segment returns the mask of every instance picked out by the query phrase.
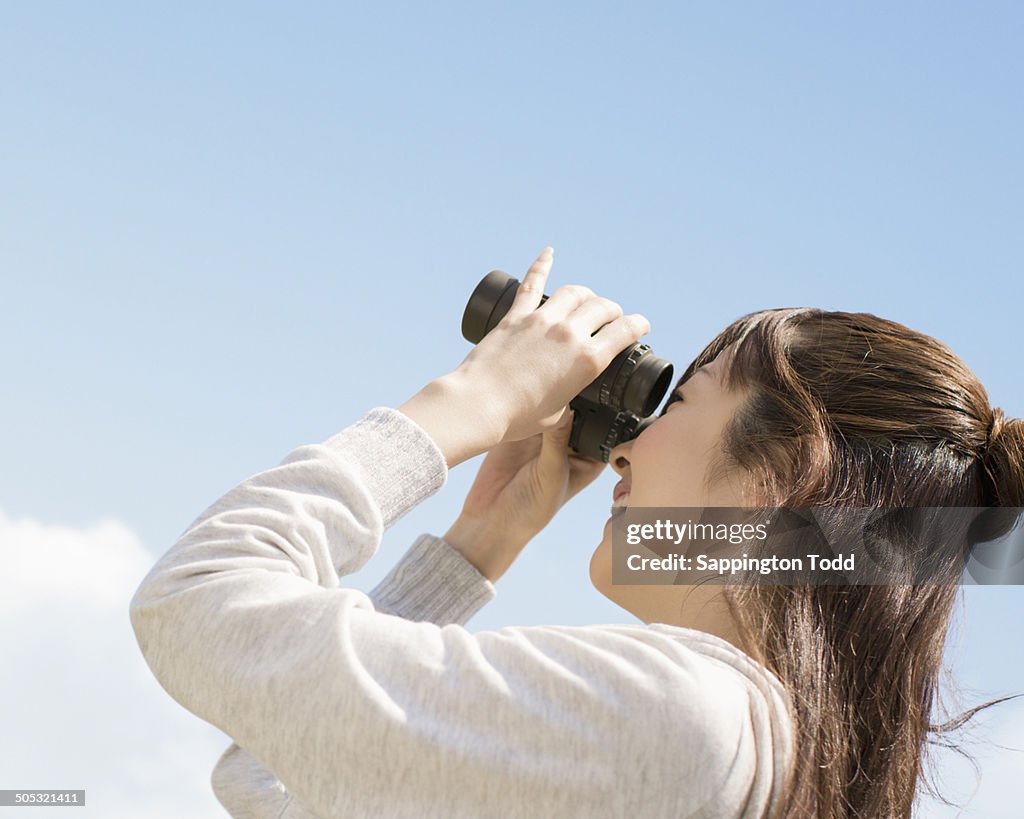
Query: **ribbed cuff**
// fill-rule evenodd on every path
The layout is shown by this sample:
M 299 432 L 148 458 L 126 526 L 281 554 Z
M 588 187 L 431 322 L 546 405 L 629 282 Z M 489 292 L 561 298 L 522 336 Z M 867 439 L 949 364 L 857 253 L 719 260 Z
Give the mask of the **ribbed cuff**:
M 389 573 L 368 595 L 377 609 L 414 621 L 426 621 L 441 625 L 453 623 L 463 625 L 484 605 L 496 596 L 496 588 L 461 553 L 441 538 L 426 533 L 419 536 L 402 558 Z
M 351 463 L 359 464 L 370 492 L 379 505 L 386 528 L 423 500 L 435 493 L 446 484 L 448 468 L 443 453 L 425 430 L 402 412 L 388 407 L 375 407 L 364 414 L 361 419 L 325 441 L 324 446 Z

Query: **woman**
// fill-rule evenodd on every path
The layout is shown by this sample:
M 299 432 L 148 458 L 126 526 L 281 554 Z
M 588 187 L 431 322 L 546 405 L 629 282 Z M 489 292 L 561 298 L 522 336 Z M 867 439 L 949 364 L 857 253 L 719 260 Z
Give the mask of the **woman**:
M 131 619 L 146 660 L 163 686 L 181 704 L 234 738 L 213 772 L 214 791 L 232 816 L 295 817 L 909 817 L 956 587 L 830 587 L 616 586 L 610 582 L 610 523 L 591 560 L 590 577 L 599 590 L 642 620 L 644 625 L 545 626 L 470 633 L 463 624 L 495 594 L 493 584 L 566 501 L 595 479 L 604 467 L 568 453 L 569 403 L 620 352 L 650 330 L 646 320 L 581 287 L 564 286 L 538 307 L 553 259 L 547 247 L 527 273 L 509 312 L 453 372 L 432 382 L 397 409 L 378 407 L 322 444 L 298 447 L 279 464 L 242 482 L 204 512 L 143 580 L 131 603 Z M 660 417 L 610 454 L 611 467 L 622 477 L 616 494 L 636 506 L 831 505 L 1024 506 L 1024 428 L 990 407 L 983 386 L 949 350 L 934 340 L 868 314 L 781 310 L 751 314 L 733 323 L 693 361 Z M 450 467 L 488 451 L 459 518 L 442 539 L 424 534 L 370 595 L 338 584 L 372 558 L 385 528 L 444 485 Z

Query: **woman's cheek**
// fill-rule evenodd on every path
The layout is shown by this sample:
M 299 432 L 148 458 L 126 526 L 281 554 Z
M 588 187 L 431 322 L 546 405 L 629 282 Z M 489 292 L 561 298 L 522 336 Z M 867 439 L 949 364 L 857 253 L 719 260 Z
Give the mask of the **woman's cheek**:
M 688 463 L 693 460 L 685 445 L 685 436 L 681 436 L 678 422 L 672 428 L 667 418 L 659 428 L 656 423 L 638 437 L 629 454 L 631 465 L 632 489 L 629 505 L 650 507 L 679 505 L 680 492 L 687 482 Z

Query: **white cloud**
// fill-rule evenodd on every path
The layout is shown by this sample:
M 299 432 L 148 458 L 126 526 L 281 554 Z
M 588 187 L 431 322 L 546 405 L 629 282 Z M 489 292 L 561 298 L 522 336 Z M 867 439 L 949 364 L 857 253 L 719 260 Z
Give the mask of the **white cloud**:
M 149 671 L 135 641 L 127 606 L 140 581 L 156 560 L 127 526 L 110 519 L 81 529 L 10 518 L 0 510 L 0 559 L 5 583 L 0 608 L 4 626 L 0 634 L 0 702 L 4 703 L 0 750 L 0 788 L 86 789 L 86 808 L 75 810 L 75 816 L 108 819 L 171 819 L 227 816 L 210 790 L 209 776 L 216 759 L 230 741 L 223 733 L 186 711 L 168 696 Z M 32 815 L 43 817 L 54 811 L 66 818 L 65 808 L 33 808 Z

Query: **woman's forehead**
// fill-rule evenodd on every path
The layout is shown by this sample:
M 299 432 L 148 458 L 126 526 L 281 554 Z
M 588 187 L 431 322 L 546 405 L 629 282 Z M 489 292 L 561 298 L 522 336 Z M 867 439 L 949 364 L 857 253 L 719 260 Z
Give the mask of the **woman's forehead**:
M 701 375 L 711 377 L 720 384 L 724 382 L 725 371 L 729 364 L 729 360 L 735 351 L 735 342 L 729 346 L 725 348 L 713 359 L 694 369 L 689 378 L 697 377 Z M 688 380 L 685 374 L 677 382 L 677 387 Z

